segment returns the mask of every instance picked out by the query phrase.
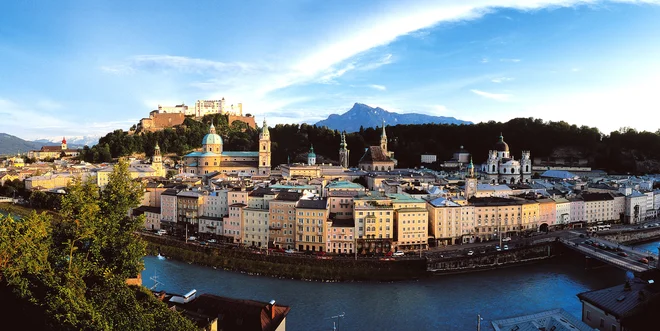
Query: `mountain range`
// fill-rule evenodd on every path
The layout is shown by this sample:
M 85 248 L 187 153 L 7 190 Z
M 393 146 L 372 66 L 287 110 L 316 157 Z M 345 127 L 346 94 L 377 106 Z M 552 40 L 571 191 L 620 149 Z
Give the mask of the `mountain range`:
M 42 146 L 51 145 L 60 145 L 62 139 L 56 140 L 42 139 L 34 141 L 27 141 L 15 136 L 4 133 L 0 133 L 0 155 L 14 155 L 18 153 L 26 153 L 31 150 L 39 150 Z M 81 148 L 85 145 L 70 141 L 67 137 L 67 143 L 69 148 Z M 96 138 L 96 143 L 97 142 L 99 138 Z
M 342 131 L 353 132 L 359 131 L 360 127 L 380 127 L 384 120 L 386 125 L 409 124 L 425 124 L 429 123 L 438 124 L 473 124 L 472 122 L 460 120 L 453 117 L 437 116 L 415 113 L 408 113 L 402 114 L 388 111 L 378 107 L 374 108 L 364 104 L 359 103 L 355 103 L 352 108 L 343 114 L 332 114 L 326 119 L 315 123 L 316 126 L 325 126 L 330 129 Z
M 65 137 L 67 141 L 68 145 L 84 146 L 86 145 L 91 147 L 97 144 L 102 135 L 91 135 L 87 136 L 69 136 Z M 43 138 L 35 140 L 34 142 L 41 143 L 45 145 L 60 144 L 62 140 L 62 137 L 46 137 L 48 138 Z

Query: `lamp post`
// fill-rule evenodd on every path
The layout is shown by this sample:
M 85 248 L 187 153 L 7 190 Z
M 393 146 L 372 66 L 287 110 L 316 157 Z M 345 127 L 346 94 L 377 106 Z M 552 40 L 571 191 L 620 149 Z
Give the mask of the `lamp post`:
M 480 328 L 481 322 L 483 319 L 480 315 L 479 313 L 478 316 L 478 320 L 477 327 L 477 331 L 478 331 L 482 330 Z

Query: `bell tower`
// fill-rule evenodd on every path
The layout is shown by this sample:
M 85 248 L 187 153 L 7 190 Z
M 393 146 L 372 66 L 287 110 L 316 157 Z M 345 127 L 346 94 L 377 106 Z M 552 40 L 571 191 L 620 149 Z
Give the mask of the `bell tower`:
M 380 146 L 385 155 L 388 155 L 387 148 L 387 137 L 385 127 L 385 123 L 383 119 L 382 124 L 382 130 L 380 142 Z
M 340 166 L 344 168 L 348 168 L 349 166 L 349 152 L 350 152 L 347 148 L 347 144 L 345 138 L 345 132 L 344 130 L 341 134 L 340 148 L 339 151 L 339 158 Z
M 467 168 L 467 172 L 465 180 L 465 198 L 468 200 L 472 197 L 476 195 L 477 191 L 477 186 L 478 182 L 477 179 L 475 175 L 475 168 L 471 157 L 469 164 Z
M 157 142 L 154 150 L 154 154 L 152 158 L 152 167 L 155 171 L 157 176 L 165 177 L 165 171 L 163 166 L 161 152 L 158 144 Z
M 264 118 L 262 129 L 259 138 L 259 154 L 258 175 L 263 176 L 269 176 L 271 169 L 271 145 L 270 136 L 267 124 Z
M 61 143 L 61 149 L 63 150 L 67 150 L 67 142 L 64 136 L 63 139 Z

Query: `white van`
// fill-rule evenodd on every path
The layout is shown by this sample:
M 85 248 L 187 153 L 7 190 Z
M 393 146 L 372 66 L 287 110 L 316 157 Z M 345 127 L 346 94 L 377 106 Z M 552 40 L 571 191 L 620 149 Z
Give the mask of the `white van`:
M 162 229 L 158 230 L 158 232 L 157 230 L 156 235 L 161 236 L 167 234 L 166 230 Z
M 404 252 L 400 251 L 396 251 L 391 255 L 396 256 L 404 256 Z

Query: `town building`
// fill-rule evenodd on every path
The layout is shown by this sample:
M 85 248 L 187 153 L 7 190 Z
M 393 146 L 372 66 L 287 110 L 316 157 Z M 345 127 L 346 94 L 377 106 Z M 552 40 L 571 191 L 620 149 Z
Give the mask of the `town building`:
M 80 149 L 72 149 L 68 148 L 68 145 L 65 137 L 63 137 L 62 143 L 58 146 L 42 146 L 40 150 L 32 150 L 28 152 L 28 157 L 38 160 L 51 159 L 59 159 L 62 157 L 77 157 L 80 153 Z
M 234 243 L 242 243 L 242 237 L 244 208 L 248 206 L 248 196 L 249 192 L 243 187 L 228 192 L 228 215 L 223 218 L 223 230 L 226 241 Z
M 170 112 L 161 112 L 158 110 L 154 110 L 149 113 L 149 118 L 141 118 L 136 128 L 136 132 L 153 132 L 162 130 L 166 128 L 171 128 L 175 126 L 183 124 L 186 116 L 182 113 Z
M 267 249 L 269 246 L 269 209 L 244 207 L 243 210 L 243 225 L 242 238 L 241 242 L 247 246 Z
M 437 155 L 433 154 L 422 154 L 421 157 L 421 163 L 427 163 L 425 164 L 433 163 L 437 161 Z
M 457 203 L 448 198 L 442 197 L 437 197 L 432 199 L 428 199 L 426 205 L 428 212 L 429 235 L 436 246 L 469 243 L 475 233 L 474 212 L 474 206 L 468 206 Z
M 522 316 L 520 316 L 492 321 L 491 323 L 495 331 L 508 331 L 512 330 L 529 331 L 545 330 L 550 331 L 593 331 L 594 329 L 569 313 L 560 308 Z
M 144 206 L 140 206 L 140 207 L 133 209 L 133 216 L 136 217 L 141 215 L 145 216 L 143 228 L 147 230 L 155 231 L 160 230 L 161 216 L 161 209 L 157 207 Z
M 556 201 L 555 202 L 555 217 L 556 215 L 555 225 L 559 225 L 564 226 L 571 222 L 570 214 L 571 208 L 571 202 L 564 198 L 556 198 L 552 200 Z
M 290 249 L 294 248 L 295 242 L 295 238 L 294 227 L 296 223 L 296 206 L 302 194 L 295 192 L 279 192 L 275 198 L 269 202 L 269 212 L 270 216 L 269 229 L 269 242 L 273 244 L 275 248 L 279 248 Z
M 454 153 L 452 159 L 447 161 L 443 162 L 442 167 L 446 169 L 462 169 L 467 163 L 471 161 L 471 154 L 463 147 L 465 146 L 460 146 L 460 149 Z
M 625 223 L 630 224 L 637 224 L 644 221 L 646 216 L 647 200 L 648 196 L 638 191 L 635 190 L 630 194 L 625 197 L 625 206 L 624 215 Z
M 584 221 L 588 223 L 593 223 L 605 221 L 614 221 L 618 219 L 618 215 L 614 215 L 614 199 L 610 193 L 583 193 L 582 198 L 584 202 L 585 217 Z
M 299 251 L 326 251 L 327 224 L 329 207 L 327 199 L 300 199 L 296 205 L 296 246 Z
M 379 146 L 370 146 L 366 148 L 364 154 L 359 161 L 358 165 L 359 169 L 369 171 L 389 171 L 393 170 L 396 164 L 396 161 L 393 157 L 393 152 L 388 151 L 388 146 L 384 120 L 383 122 L 381 137 Z
M 511 183 L 511 184 L 531 181 L 532 168 L 530 151 L 523 151 L 521 160 L 517 161 L 510 155 L 509 146 L 503 139 L 501 134 L 499 140 L 495 145 L 493 150 L 490 149 L 487 163 L 483 165 L 482 171 L 486 173 L 488 181 L 493 184 L 500 183 Z
M 259 139 L 259 151 L 227 151 L 223 150 L 223 140 L 216 132 L 215 127 L 212 123 L 208 133 L 202 140 L 202 151 L 195 151 L 184 156 L 185 172 L 190 174 L 203 175 L 217 173 L 228 175 L 235 175 L 266 176 L 270 176 L 270 138 L 267 125 L 264 119 L 263 127 Z
M 175 223 L 177 220 L 177 198 L 178 190 L 171 188 L 165 190 L 161 195 L 161 201 L 160 205 L 161 211 L 161 220 L 165 222 Z
M 189 236 L 198 233 L 199 223 L 199 217 L 201 213 L 200 209 L 202 196 L 199 192 L 184 190 L 177 193 L 177 224 L 185 229 Z
M 328 219 L 326 226 L 327 230 L 326 249 L 327 253 L 352 254 L 356 251 L 354 245 L 355 243 L 355 224 L 353 219 Z

